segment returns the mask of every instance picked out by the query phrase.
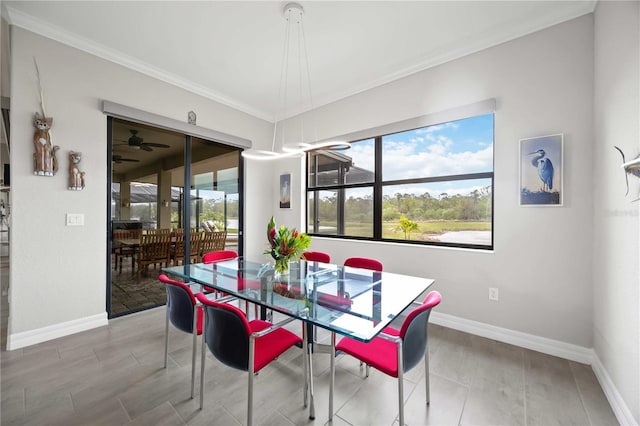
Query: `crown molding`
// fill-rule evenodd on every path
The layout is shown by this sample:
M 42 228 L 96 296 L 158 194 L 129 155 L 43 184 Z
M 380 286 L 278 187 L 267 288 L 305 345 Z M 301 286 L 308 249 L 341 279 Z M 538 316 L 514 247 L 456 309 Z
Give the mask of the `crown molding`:
M 165 71 L 137 59 L 58 27 L 8 6 L 6 10 L 9 24 L 19 27 L 34 33 L 88 53 L 127 68 L 201 96 L 261 119 L 273 122 L 273 117 L 266 112 L 251 107 L 224 96 L 210 89 L 174 74 Z
M 174 74 L 166 72 L 151 65 L 58 27 L 8 6 L 6 10 L 9 23 L 40 35 L 70 46 L 151 77 L 269 122 L 274 122 L 273 114 L 240 102 Z M 597 0 L 580 2 L 581 7 L 569 14 L 559 14 L 543 17 L 527 25 L 512 25 L 497 33 L 491 32 L 462 47 L 449 49 L 427 57 L 419 58 L 410 65 L 379 78 L 367 81 L 348 89 L 322 95 L 315 94 L 314 110 L 340 100 L 375 88 L 420 72 L 542 30 L 561 23 L 594 12 Z M 309 111 L 309 107 L 295 112 L 287 111 L 280 121 Z
M 392 82 L 443 64 L 511 41 L 593 12 L 598 0 L 582 1 L 581 8 L 570 14 L 558 14 L 552 17 L 544 17 L 526 26 L 514 25 L 496 33 L 492 32 L 463 47 L 450 49 L 434 55 L 430 55 L 417 60 L 408 66 L 371 81 L 366 82 L 361 85 L 338 94 L 316 97 L 316 108 Z

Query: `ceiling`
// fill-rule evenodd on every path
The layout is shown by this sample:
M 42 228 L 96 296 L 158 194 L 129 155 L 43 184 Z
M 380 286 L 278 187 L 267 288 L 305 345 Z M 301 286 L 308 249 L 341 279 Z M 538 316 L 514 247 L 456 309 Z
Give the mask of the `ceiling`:
M 151 183 L 157 183 L 159 170 L 171 171 L 172 175 L 171 181 L 173 186 L 182 186 L 183 178 L 185 135 L 175 132 L 139 123 L 135 123 L 120 119 L 114 119 L 112 128 L 113 140 L 113 159 L 119 158 L 112 163 L 113 169 L 114 181 L 124 180 Z M 238 149 L 215 142 L 192 137 L 191 154 L 191 168 L 193 174 L 210 172 L 220 165 L 236 161 Z M 138 131 L 136 136 L 142 139 L 143 143 L 162 144 L 169 147 L 153 147 L 148 151 L 129 145 L 128 141 L 132 134 L 131 129 Z
M 285 36 L 284 2 L 276 1 L 159 1 L 4 1 L 3 12 L 9 23 L 86 51 L 269 121 L 275 121 L 340 99 L 456 58 L 487 48 L 593 11 L 596 1 L 302 1 L 313 103 L 308 100 L 281 102 L 278 97 Z

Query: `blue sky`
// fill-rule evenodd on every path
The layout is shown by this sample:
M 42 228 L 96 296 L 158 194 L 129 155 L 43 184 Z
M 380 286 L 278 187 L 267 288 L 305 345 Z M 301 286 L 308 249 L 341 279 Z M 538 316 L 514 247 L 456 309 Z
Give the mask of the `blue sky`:
M 390 135 L 383 137 L 383 180 L 440 176 L 493 171 L 493 142 L 494 136 L 493 113 L 461 120 L 455 121 Z M 465 195 L 474 190 L 490 185 L 490 181 L 483 179 L 398 187 L 384 191 L 421 194 L 427 191 L 434 197 L 446 191 L 449 195 L 461 194 Z M 373 171 L 373 139 L 352 144 L 352 148 L 343 153 L 352 157 L 356 166 Z

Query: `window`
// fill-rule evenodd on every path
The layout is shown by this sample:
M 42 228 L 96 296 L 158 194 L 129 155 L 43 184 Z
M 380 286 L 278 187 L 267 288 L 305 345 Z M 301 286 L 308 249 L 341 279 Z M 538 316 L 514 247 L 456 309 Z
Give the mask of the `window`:
M 312 235 L 385 241 L 399 241 L 411 243 L 489 249 L 493 248 L 493 162 L 494 114 L 490 113 L 377 136 L 352 142 L 351 148 L 343 151 L 312 151 L 307 154 L 307 232 Z

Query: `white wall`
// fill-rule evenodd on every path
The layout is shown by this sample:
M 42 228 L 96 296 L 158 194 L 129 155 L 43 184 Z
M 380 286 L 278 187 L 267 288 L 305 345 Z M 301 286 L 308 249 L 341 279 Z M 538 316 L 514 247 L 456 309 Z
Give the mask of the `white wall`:
M 435 288 L 443 294 L 443 302 L 437 311 L 460 317 L 588 348 L 592 347 L 592 178 L 589 166 L 592 162 L 593 136 L 593 22 L 591 14 L 522 38 L 419 73 L 351 97 L 319 109 L 316 113 L 319 140 L 496 97 L 495 135 L 495 252 L 489 252 L 314 238 L 313 248 L 329 252 L 334 262 L 342 262 L 346 257 L 355 255 L 375 257 L 382 261 L 386 270 L 435 278 Z M 565 142 L 564 207 L 518 207 L 518 139 L 564 132 Z M 488 300 L 488 287 L 499 287 L 500 301 L 496 303 Z M 292 220 L 300 216 L 295 212 L 282 212 L 277 218 Z M 294 210 L 303 208 L 303 199 L 293 199 Z M 294 168 L 288 163 L 274 173 Z M 298 179 L 304 184 L 304 174 Z
M 272 124 L 195 95 L 19 28 L 12 27 L 11 104 L 12 224 L 10 308 L 8 347 L 54 333 L 56 327 L 65 328 L 82 327 L 83 322 L 105 320 L 106 296 L 107 163 L 106 117 L 101 111 L 101 100 L 108 100 L 186 122 L 189 109 L 197 112 L 199 126 L 250 139 L 258 147 L 270 146 Z M 58 155 L 61 170 L 52 178 L 34 176 L 32 161 L 33 114 L 39 110 L 38 84 L 32 57 L 37 57 L 43 87 L 47 114 L 53 117 L 52 135 L 54 144 L 61 146 Z M 245 183 L 247 190 L 245 231 L 254 232 L 267 220 L 252 213 L 263 210 L 270 194 L 255 189 L 271 171 L 271 165 L 253 164 L 245 169 Z M 86 188 L 79 192 L 66 190 L 68 155 L 69 150 L 82 151 L 81 169 L 86 172 Z M 85 227 L 65 227 L 66 212 L 85 214 Z M 260 253 L 263 246 L 247 238 L 246 253 Z
M 639 196 L 639 179 L 629 176 L 630 192 L 625 197 L 626 185 L 621 167 L 622 157 L 612 146 L 617 145 L 625 152 L 627 161 L 638 155 L 640 146 L 640 2 L 598 2 L 595 12 L 595 80 L 594 121 L 595 125 L 594 174 L 594 224 L 593 229 L 594 271 L 594 350 L 635 420 L 628 417 L 627 423 L 640 424 L 640 231 L 639 220 L 640 202 L 631 202 Z
M 595 106 L 594 101 L 594 16 L 589 15 L 379 87 L 316 110 L 319 138 L 328 138 L 490 98 L 497 98 L 495 145 L 495 252 L 486 252 L 314 238 L 313 248 L 331 253 L 335 263 L 355 254 L 382 259 L 386 270 L 433 277 L 445 299 L 438 311 L 476 321 L 594 349 L 636 419 L 640 419 L 638 348 L 640 322 L 638 216 L 640 205 L 623 196 L 624 183 L 613 144 L 619 144 L 631 158 L 640 150 L 638 120 L 638 3 L 598 2 L 595 25 Z M 106 118 L 100 111 L 100 100 L 105 99 L 185 121 L 187 110 L 197 111 L 199 125 L 253 140 L 255 146 L 268 148 L 271 143 L 271 124 L 15 27 L 12 34 L 12 235 L 9 345 L 14 337 L 104 314 L 106 289 Z M 304 173 L 301 161 L 291 159 L 275 164 L 249 161 L 246 166 L 245 254 L 255 259 L 263 254 L 267 219 L 274 214 L 278 223 L 301 226 L 304 222 Z M 523 208 L 518 206 L 518 139 L 554 133 L 565 133 L 565 206 L 553 208 Z M 48 113 L 54 117 L 53 138 L 60 147 L 61 172 L 53 178 L 32 176 L 32 118 L 39 101 L 32 57 L 38 57 Z M 72 149 L 82 151 L 88 186 L 81 192 L 66 191 L 66 153 Z M 278 209 L 278 175 L 283 172 L 292 172 L 293 209 Z M 85 213 L 85 226 L 75 228 L 63 226 L 65 212 Z M 500 302 L 488 302 L 489 286 L 500 288 Z
M 584 164 L 591 164 L 592 80 L 592 17 L 587 16 L 414 75 L 317 110 L 319 138 L 330 137 L 494 97 L 497 101 L 495 153 L 495 253 L 408 246 L 377 244 L 316 239 L 313 247 L 331 252 L 336 262 L 356 253 L 381 258 L 387 270 L 433 277 L 445 298 L 440 311 L 458 316 L 591 348 L 591 259 L 589 230 L 591 225 L 591 177 Z M 17 333 L 105 312 L 106 148 L 106 119 L 100 111 L 100 100 L 106 99 L 182 120 L 190 109 L 197 111 L 200 125 L 254 140 L 257 145 L 270 146 L 270 124 L 23 30 L 13 30 L 12 139 L 26 141 L 12 149 L 13 187 L 13 236 L 12 255 L 11 332 Z M 522 208 L 518 206 L 518 139 L 560 132 L 565 133 L 565 206 L 558 208 Z M 294 191 L 293 210 L 277 209 L 277 183 L 280 172 L 292 171 L 292 187 L 305 184 L 299 161 L 289 160 L 281 165 L 247 162 L 246 255 L 257 257 L 262 253 L 265 222 L 273 212 L 280 223 L 302 223 L 303 193 Z M 61 148 L 63 170 L 54 178 L 34 177 L 31 173 L 31 116 L 39 108 L 33 56 L 39 60 L 48 112 L 54 117 L 53 136 Z M 72 148 L 83 152 L 88 187 L 80 193 L 65 190 L 65 153 Z M 32 300 L 47 300 L 57 307 L 45 315 L 27 315 Z M 86 226 L 79 228 L 64 227 L 65 212 L 85 213 Z M 45 252 L 64 246 L 65 251 L 38 258 L 39 269 L 31 267 L 35 259 L 33 246 Z M 501 302 L 489 302 L 487 296 L 489 286 L 500 288 Z M 75 300 L 72 309 L 59 309 L 69 300 Z M 274 186 L 264 192 L 265 181 Z M 43 285 L 43 270 L 49 271 Z

